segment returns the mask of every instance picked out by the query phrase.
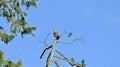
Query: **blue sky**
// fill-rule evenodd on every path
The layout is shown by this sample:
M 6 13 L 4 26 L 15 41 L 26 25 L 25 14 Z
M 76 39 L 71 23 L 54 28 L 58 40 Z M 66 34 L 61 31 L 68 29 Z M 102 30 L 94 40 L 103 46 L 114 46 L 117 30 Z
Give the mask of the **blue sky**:
M 25 36 L 23 39 L 19 36 L 7 45 L 3 44 L 5 43 L 0 43 L 4 45 L 0 45 L 0 49 L 6 53 L 6 54 L 5 58 L 9 59 L 10 58 L 15 62 L 17 62 L 17 60 L 22 59 L 24 66 L 25 67 L 43 67 L 45 66 L 46 58 L 49 52 L 50 51 L 47 51 L 42 59 L 38 59 L 42 51 L 46 48 L 43 43 L 42 44 L 39 40 L 43 41 L 48 33 L 50 32 L 50 35 L 46 43 L 51 44 L 53 40 L 53 34 L 52 36 L 53 29 L 57 29 L 58 31 L 62 36 L 61 40 L 67 42 L 72 40 L 73 39 L 83 37 L 85 41 L 77 42 L 74 43 L 70 45 L 61 44 L 57 44 L 56 48 L 60 51 L 66 56 L 70 58 L 74 57 L 76 61 L 80 62 L 82 60 L 80 59 L 85 59 L 86 65 L 86 67 L 120 67 L 119 62 L 120 58 L 120 52 L 119 54 L 120 48 L 120 40 L 119 42 L 120 34 L 120 1 L 118 0 L 40 0 L 38 4 L 38 8 L 36 9 L 31 8 L 28 12 L 28 17 L 26 18 L 28 22 L 30 22 L 31 27 L 32 26 L 37 26 L 37 31 L 35 31 L 36 38 L 35 38 L 31 36 Z M 66 38 L 66 34 L 64 34 L 64 31 L 71 32 L 73 33 L 73 35 L 70 39 Z M 63 63 L 63 64 L 64 65 L 60 64 L 65 67 L 69 67 L 68 64 Z

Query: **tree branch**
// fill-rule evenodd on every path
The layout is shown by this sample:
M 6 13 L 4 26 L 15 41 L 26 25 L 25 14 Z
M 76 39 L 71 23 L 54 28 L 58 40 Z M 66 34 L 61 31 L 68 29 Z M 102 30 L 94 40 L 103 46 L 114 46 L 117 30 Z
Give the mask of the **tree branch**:
M 45 46 L 48 46 L 46 42 L 47 39 L 50 34 L 50 32 L 49 32 L 46 37 L 44 41 L 43 42 Z
M 54 50 L 59 54 L 65 59 L 67 59 L 64 55 L 57 50 Z
M 79 41 L 84 39 L 81 37 L 82 38 L 77 38 L 70 42 L 67 42 L 59 41 L 59 43 L 66 44 L 71 44 L 75 42 L 75 41 Z
M 54 39 L 54 41 L 52 45 L 51 53 L 47 64 L 46 67 L 51 67 L 52 62 L 54 54 L 56 42 L 59 40 Z
M 53 60 L 53 61 L 57 67 L 60 67 L 59 63 L 55 60 Z
M 48 62 L 49 58 L 51 54 L 51 52 L 50 52 L 47 58 L 46 65 Z
M 44 41 L 39 40 L 37 37 L 34 37 L 36 40 L 42 43 L 47 47 L 49 46 L 46 42 L 47 39 L 50 33 L 48 33 L 44 40 Z
M 74 62 L 73 62 L 70 60 L 57 50 L 55 50 L 56 52 L 62 56 L 63 57 L 55 56 L 54 57 L 59 59 L 64 60 L 70 64 L 72 66 L 74 66 Z
M 58 56 L 53 56 L 56 58 L 63 60 L 67 62 L 72 66 L 74 66 L 74 63 L 72 62 L 67 58 L 63 58 Z
M 40 57 L 40 60 L 44 54 L 46 50 L 50 49 L 52 46 L 52 45 L 48 47 L 47 47 L 42 53 Z

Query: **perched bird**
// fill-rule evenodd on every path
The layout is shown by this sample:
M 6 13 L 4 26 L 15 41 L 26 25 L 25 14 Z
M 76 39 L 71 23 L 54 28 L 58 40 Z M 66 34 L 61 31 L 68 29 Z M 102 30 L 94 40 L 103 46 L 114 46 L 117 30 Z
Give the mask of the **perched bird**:
M 59 40 L 60 37 L 57 31 L 54 29 L 53 34 L 57 41 L 58 40 Z

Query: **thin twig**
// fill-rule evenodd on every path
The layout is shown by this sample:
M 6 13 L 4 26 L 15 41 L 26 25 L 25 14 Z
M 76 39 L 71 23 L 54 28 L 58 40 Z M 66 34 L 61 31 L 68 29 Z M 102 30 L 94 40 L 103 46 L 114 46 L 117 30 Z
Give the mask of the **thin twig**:
M 52 45 L 48 47 L 43 51 L 43 52 L 40 57 L 40 60 L 44 54 L 46 50 L 50 49 L 52 46 Z
M 59 54 L 65 59 L 67 58 L 62 54 L 62 53 L 57 50 L 54 50 Z
M 46 37 L 43 43 L 44 43 L 45 46 L 48 46 L 46 42 L 46 39 L 47 41 L 49 34 L 50 36 L 50 32 L 49 32 Z
M 73 62 L 66 57 L 60 52 L 57 50 L 55 50 L 56 52 L 62 56 L 62 57 L 57 56 L 53 56 L 59 59 L 65 60 L 67 62 L 72 66 L 74 66 L 74 62 Z
M 72 62 L 67 58 L 63 58 L 58 56 L 53 56 L 56 58 L 63 60 L 67 62 L 72 66 L 74 66 L 74 63 Z
M 47 36 L 46 36 L 44 41 L 39 40 L 37 37 L 34 37 L 36 40 L 42 43 L 47 47 L 49 46 L 46 42 L 47 39 L 50 33 L 48 33 Z
M 53 60 L 53 61 L 57 67 L 60 67 L 59 63 L 55 60 Z
M 49 58 L 51 54 L 51 52 L 50 52 L 47 58 L 46 64 L 47 63 L 48 63 Z
M 72 40 L 74 41 L 68 42 L 59 41 L 59 43 L 66 44 L 71 44 L 75 42 L 75 41 L 79 41 L 83 39 L 82 38 L 78 39 L 79 38 Z

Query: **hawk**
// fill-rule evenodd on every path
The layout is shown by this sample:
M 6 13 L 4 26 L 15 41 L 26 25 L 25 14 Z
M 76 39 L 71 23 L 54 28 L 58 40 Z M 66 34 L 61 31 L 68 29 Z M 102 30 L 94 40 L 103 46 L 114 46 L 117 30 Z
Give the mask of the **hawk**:
M 53 34 L 57 41 L 58 40 L 59 40 L 60 37 L 57 31 L 56 32 L 55 28 Z

